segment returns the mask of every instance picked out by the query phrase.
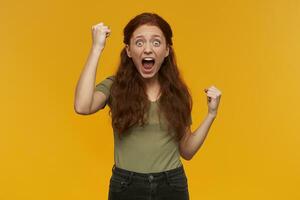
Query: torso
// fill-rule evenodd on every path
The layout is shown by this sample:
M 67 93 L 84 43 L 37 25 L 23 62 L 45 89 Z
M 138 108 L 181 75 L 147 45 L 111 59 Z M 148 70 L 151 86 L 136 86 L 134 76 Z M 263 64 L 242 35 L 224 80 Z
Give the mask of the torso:
M 160 97 L 161 94 L 153 95 L 149 95 L 148 93 L 148 97 L 149 101 L 153 102 L 157 101 Z
M 148 97 L 149 100 L 153 102 L 158 100 L 159 99 L 161 95 L 160 88 L 155 88 L 151 89 L 148 89 L 147 93 Z

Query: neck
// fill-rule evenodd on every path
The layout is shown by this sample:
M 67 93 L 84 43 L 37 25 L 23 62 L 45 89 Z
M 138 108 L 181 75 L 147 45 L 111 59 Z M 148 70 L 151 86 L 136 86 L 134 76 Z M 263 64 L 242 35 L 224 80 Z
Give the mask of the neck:
M 152 102 L 153 101 L 157 100 L 158 97 L 159 99 L 160 93 L 160 88 L 161 90 L 159 82 L 157 78 L 157 76 L 154 76 L 153 78 L 145 80 L 146 88 L 149 100 L 150 98 Z
M 147 90 L 156 90 L 154 89 L 159 88 L 159 84 L 157 76 L 157 73 L 154 77 L 147 79 L 145 79 L 145 82 Z

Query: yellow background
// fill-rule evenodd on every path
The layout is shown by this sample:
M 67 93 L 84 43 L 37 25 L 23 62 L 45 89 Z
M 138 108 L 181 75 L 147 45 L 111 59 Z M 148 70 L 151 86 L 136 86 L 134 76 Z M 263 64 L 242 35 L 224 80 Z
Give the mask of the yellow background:
M 97 73 L 97 83 L 116 70 L 122 45 L 122 31 L 127 22 L 136 15 L 145 11 L 156 12 L 169 22 L 174 32 L 174 46 L 180 70 L 192 93 L 194 104 L 192 113 L 194 130 L 199 126 L 207 112 L 206 96 L 202 89 L 214 85 L 222 92 L 222 96 L 218 114 L 203 145 L 191 161 L 182 160 L 188 177 L 190 196 L 191 200 L 246 199 L 287 199 L 291 200 L 300 199 L 300 124 L 299 94 L 300 74 L 300 1 L 296 0 L 198 1 L 76 1 L 60 1 L 56 0 L 40 1 L 11 1 L 1 2 L 0 19 L 1 110 L 0 143 L 0 200 L 7 200 L 67 200 L 92 200 L 107 199 L 109 180 L 113 163 L 113 137 L 107 108 L 92 115 L 84 116 L 76 114 L 74 110 L 74 101 L 75 87 L 91 46 L 91 26 L 103 21 L 112 31 L 100 60 Z

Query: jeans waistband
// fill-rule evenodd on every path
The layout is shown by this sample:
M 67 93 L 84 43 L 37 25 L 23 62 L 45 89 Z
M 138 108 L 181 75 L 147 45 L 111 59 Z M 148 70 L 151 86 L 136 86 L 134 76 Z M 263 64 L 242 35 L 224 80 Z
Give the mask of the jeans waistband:
M 164 178 L 168 179 L 173 177 L 182 175 L 185 176 L 185 173 L 183 165 L 177 168 L 165 171 L 160 172 L 148 173 L 143 173 L 131 171 L 124 169 L 118 167 L 114 164 L 112 168 L 112 172 L 121 176 L 123 176 L 131 179 L 133 177 L 140 179 L 145 179 L 150 181 L 154 179 L 157 180 Z

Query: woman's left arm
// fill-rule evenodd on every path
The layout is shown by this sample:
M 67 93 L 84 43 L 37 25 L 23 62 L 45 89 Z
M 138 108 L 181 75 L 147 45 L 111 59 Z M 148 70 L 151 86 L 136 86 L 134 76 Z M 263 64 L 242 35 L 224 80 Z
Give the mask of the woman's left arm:
M 189 127 L 181 140 L 179 146 L 180 154 L 184 159 L 189 160 L 194 156 L 203 143 L 213 122 L 217 115 L 218 108 L 221 96 L 221 92 L 216 87 L 212 86 L 207 89 L 204 89 L 205 92 L 207 96 L 208 113 L 207 115 L 199 127 L 192 133 Z

